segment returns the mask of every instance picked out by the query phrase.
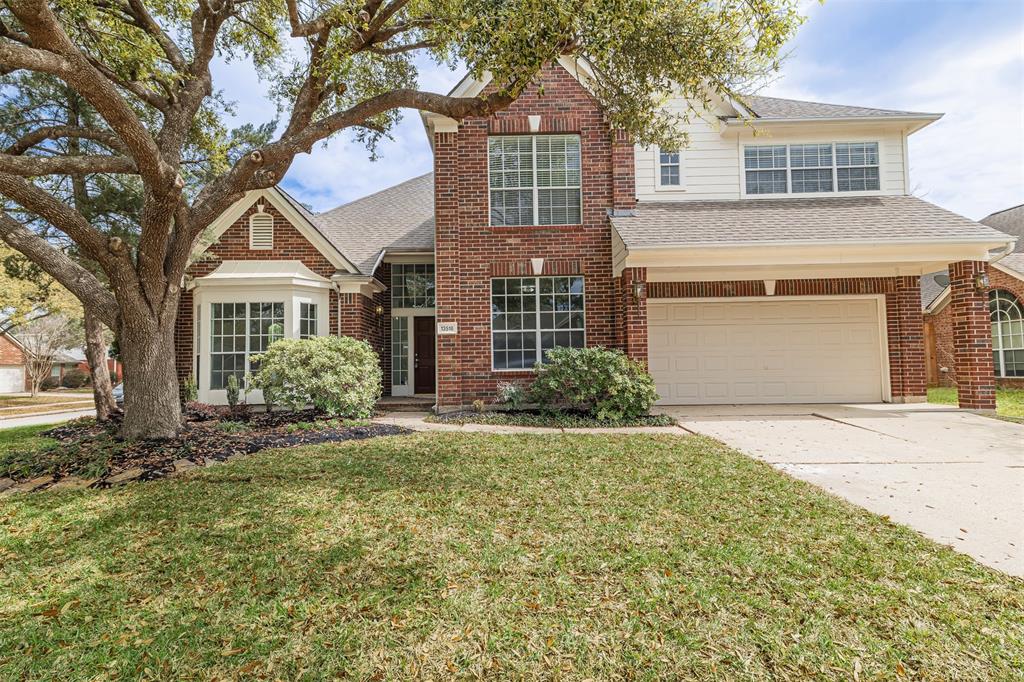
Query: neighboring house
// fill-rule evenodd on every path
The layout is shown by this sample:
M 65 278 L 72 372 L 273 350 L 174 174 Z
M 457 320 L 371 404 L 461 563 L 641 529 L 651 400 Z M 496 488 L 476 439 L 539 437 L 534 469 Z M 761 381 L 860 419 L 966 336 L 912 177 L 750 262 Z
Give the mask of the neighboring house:
M 6 394 L 22 392 L 28 390 L 28 375 L 25 365 L 25 350 L 13 336 L 5 333 L 0 333 L 0 394 Z
M 316 216 L 279 189 L 250 192 L 213 225 L 218 239 L 188 274 L 177 334 L 179 374 L 196 376 L 201 400 L 222 403 L 228 375 L 244 376 L 252 355 L 281 335 L 347 334 L 368 340 L 381 356 L 386 395 L 430 395 L 442 411 L 492 399 L 500 381 L 527 381 L 547 349 L 557 346 L 608 346 L 648 364 L 664 404 L 919 401 L 926 395 L 920 276 L 951 265 L 963 322 L 956 362 L 978 377 L 960 390 L 963 406 L 994 408 L 986 299 L 974 282 L 992 257 L 1010 246 L 1013 238 L 909 195 L 907 137 L 941 116 L 748 96 L 743 102 L 717 99 L 684 127 L 691 143 L 683 150 L 641 148 L 614 129 L 588 91 L 586 65 L 564 59 L 545 68 L 541 76 L 511 107 L 488 118 L 451 119 L 429 114 L 422 116 L 434 157 L 434 172 Z M 488 82 L 464 78 L 452 94 L 470 97 L 486 90 Z M 666 106 L 682 113 L 687 103 L 673 98 Z
M 992 263 L 989 269 L 988 305 L 993 347 L 993 371 L 999 385 L 1024 387 L 1024 204 L 988 215 L 980 222 L 1017 238 L 1015 251 Z M 922 277 L 922 300 L 926 328 L 928 380 L 930 385 L 953 386 L 959 385 L 953 334 L 953 314 L 947 271 L 941 271 Z
M 5 394 L 25 392 L 31 390 L 31 383 L 27 365 L 28 352 L 21 342 L 11 333 L 0 333 L 0 394 Z M 78 365 L 77 359 L 73 355 L 66 353 L 59 353 L 51 370 L 51 376 L 55 377 L 58 383 L 62 382 L 65 373 Z

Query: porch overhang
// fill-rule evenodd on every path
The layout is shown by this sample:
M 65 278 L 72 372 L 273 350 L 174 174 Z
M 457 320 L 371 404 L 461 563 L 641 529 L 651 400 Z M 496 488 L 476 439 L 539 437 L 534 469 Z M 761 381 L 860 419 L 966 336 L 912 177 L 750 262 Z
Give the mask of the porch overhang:
M 875 277 L 925 274 L 943 269 L 951 262 L 967 260 L 988 262 L 1003 255 L 1008 245 L 1004 242 L 946 242 L 870 243 L 840 242 L 802 243 L 735 243 L 727 245 L 698 245 L 650 247 L 623 247 L 615 263 L 614 274 L 618 277 L 625 267 L 647 267 L 647 281 L 715 281 L 753 279 L 800 279 L 846 277 Z
M 194 278 L 187 282 L 187 289 L 231 287 L 250 288 L 256 286 L 262 288 L 291 287 L 330 288 L 331 281 L 314 272 L 299 261 L 257 260 L 231 261 L 224 261 L 212 272 L 204 276 Z
M 332 277 L 331 281 L 336 291 L 342 294 L 348 293 L 359 294 L 371 298 L 375 294 L 384 292 L 387 288 L 385 285 L 373 276 L 364 276 L 344 274 L 340 274 Z

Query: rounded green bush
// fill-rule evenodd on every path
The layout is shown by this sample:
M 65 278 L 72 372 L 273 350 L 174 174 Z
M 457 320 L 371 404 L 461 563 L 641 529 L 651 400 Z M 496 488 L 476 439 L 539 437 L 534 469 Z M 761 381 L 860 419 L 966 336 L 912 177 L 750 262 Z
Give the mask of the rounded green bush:
M 88 384 L 90 377 L 89 373 L 76 367 L 65 372 L 63 377 L 62 384 L 65 388 L 75 389 L 80 388 Z
M 658 397 L 653 380 L 641 363 L 632 360 L 620 351 L 598 347 L 584 348 L 556 348 L 548 351 L 543 365 L 538 365 L 536 378 L 530 390 L 531 400 L 545 410 L 568 409 L 584 412 L 601 421 L 613 421 L 637 418 L 647 414 Z
M 249 377 L 249 388 L 262 390 L 266 398 L 271 398 L 273 403 L 297 410 L 312 405 L 327 414 L 352 419 L 369 418 L 381 394 L 382 376 L 378 357 L 368 343 L 348 337 L 325 336 L 306 339 L 282 339 L 271 344 L 266 352 L 255 357 L 259 364 L 259 370 Z

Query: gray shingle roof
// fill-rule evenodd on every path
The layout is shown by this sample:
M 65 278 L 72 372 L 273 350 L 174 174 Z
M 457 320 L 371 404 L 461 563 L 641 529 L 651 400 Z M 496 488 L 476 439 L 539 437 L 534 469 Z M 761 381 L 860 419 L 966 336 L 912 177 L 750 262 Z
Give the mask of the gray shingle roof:
M 1015 249 L 1015 253 L 1024 253 L 1024 203 L 1017 206 L 994 213 L 980 220 L 979 222 L 1005 233 L 1018 237 L 1017 243 Z
M 371 275 L 382 250 L 413 252 L 434 250 L 434 210 L 433 173 L 428 173 L 312 217 L 312 221 L 333 244 L 365 275 Z
M 926 308 L 941 295 L 946 288 L 946 284 L 939 283 L 936 278 L 940 276 L 947 278 L 943 280 L 948 282 L 948 271 L 944 270 L 924 275 L 921 278 L 921 303 L 922 309 Z
M 1022 279 L 1024 279 L 1024 253 L 1019 252 L 1015 252 L 1006 256 L 1002 259 L 998 261 L 998 264 L 1020 274 Z
M 628 249 L 678 246 L 758 244 L 780 243 L 949 241 L 953 242 L 1006 240 L 1007 235 L 912 196 L 765 199 L 733 201 L 641 202 L 631 217 L 612 217 L 612 222 Z
M 758 118 L 765 119 L 834 118 L 894 117 L 921 116 L 928 117 L 938 115 L 919 112 L 879 109 L 856 106 L 833 104 L 751 95 L 742 98 L 742 102 L 746 104 Z

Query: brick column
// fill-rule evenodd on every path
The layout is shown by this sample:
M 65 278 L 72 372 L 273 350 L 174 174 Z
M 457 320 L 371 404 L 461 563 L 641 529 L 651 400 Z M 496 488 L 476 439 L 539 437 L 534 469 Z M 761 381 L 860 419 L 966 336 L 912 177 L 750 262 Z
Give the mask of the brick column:
M 959 398 L 959 406 L 966 409 L 995 410 L 995 382 L 992 351 L 991 329 L 987 290 L 976 288 L 975 279 L 986 272 L 986 263 L 977 261 L 961 261 L 949 265 L 953 338 Z
M 613 131 L 612 152 L 613 194 L 613 209 L 634 209 L 636 204 L 635 153 L 634 145 L 630 141 L 628 135 L 622 130 Z
M 627 356 L 646 365 L 648 358 L 647 313 L 646 268 L 625 268 L 620 278 L 619 295 L 619 311 L 620 317 L 619 330 L 621 347 Z M 642 283 L 642 291 L 639 296 L 634 295 L 634 283 Z
M 924 402 L 926 398 L 926 374 L 923 319 L 921 303 L 920 277 L 898 277 L 895 294 L 895 308 L 897 327 L 895 341 L 899 358 L 899 382 L 893 382 L 892 390 L 894 402 Z M 895 340 L 890 339 L 890 345 Z
M 460 306 L 461 284 L 459 251 L 460 243 L 458 175 L 458 132 L 439 132 L 434 134 L 435 252 L 436 322 L 460 322 Z M 436 404 L 439 411 L 461 406 L 463 402 L 460 337 L 468 331 L 460 324 L 456 335 L 438 335 L 437 340 L 437 362 Z

